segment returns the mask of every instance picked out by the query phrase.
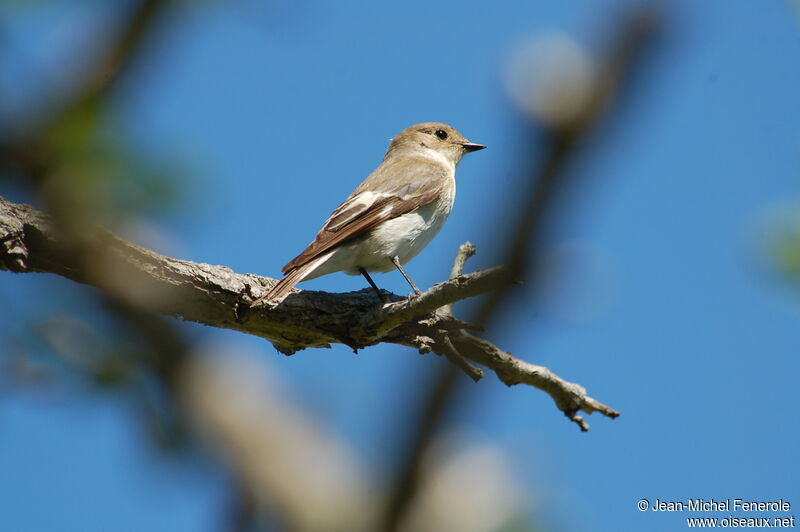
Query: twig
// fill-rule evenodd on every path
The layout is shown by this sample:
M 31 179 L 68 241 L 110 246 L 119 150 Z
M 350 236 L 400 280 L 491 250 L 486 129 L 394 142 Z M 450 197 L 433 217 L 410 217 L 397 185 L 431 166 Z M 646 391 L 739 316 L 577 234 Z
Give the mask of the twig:
M 449 279 L 453 279 L 463 274 L 463 270 L 465 266 L 466 261 L 477 253 L 476 247 L 470 242 L 466 242 L 460 245 L 452 266 Z M 450 313 L 452 313 L 452 303 L 445 306 L 445 310 Z
M 377 308 L 370 314 L 364 317 L 361 323 L 361 328 L 366 334 L 381 337 L 395 327 L 412 319 L 429 313 L 443 307 L 449 307 L 455 302 L 489 292 L 499 287 L 508 277 L 504 267 L 497 266 L 486 270 L 482 270 L 466 275 L 459 275 L 451 278 L 444 282 L 436 284 L 425 292 L 414 297 L 393 303 Z
M 467 374 L 474 382 L 478 382 L 484 375 L 483 371 L 469 362 L 460 354 L 458 350 L 453 344 L 448 334 L 444 333 L 441 337 L 440 343 L 441 342 L 445 356 L 454 364 Z
M 509 353 L 499 349 L 491 343 L 464 332 L 453 336 L 453 341 L 461 353 L 466 357 L 485 366 L 493 368 L 498 378 L 508 386 L 524 384 L 540 389 L 550 395 L 558 407 L 567 417 L 578 425 L 583 432 L 588 431 L 589 425 L 577 413 L 582 411 L 588 414 L 599 412 L 608 417 L 614 419 L 620 415 L 618 411 L 586 395 L 586 390 L 579 385 L 564 380 L 545 367 L 536 365 L 517 359 Z
M 471 242 L 467 242 L 460 245 L 453 264 L 449 278 L 452 279 L 462 275 L 466 261 L 477 253 L 476 247 Z

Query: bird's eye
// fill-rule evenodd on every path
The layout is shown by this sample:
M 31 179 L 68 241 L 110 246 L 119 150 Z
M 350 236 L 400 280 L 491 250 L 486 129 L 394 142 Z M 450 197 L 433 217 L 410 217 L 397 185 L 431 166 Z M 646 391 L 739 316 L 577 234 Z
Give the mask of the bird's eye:
M 440 129 L 436 131 L 435 134 L 439 139 L 444 140 L 448 138 L 448 136 L 447 132 L 441 129 Z

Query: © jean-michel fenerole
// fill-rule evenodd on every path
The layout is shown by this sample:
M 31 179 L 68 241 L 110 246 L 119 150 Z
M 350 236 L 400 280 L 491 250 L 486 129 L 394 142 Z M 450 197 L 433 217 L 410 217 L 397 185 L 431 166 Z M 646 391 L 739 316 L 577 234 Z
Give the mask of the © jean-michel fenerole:
M 464 154 L 486 148 L 480 144 L 470 142 L 452 127 L 442 123 L 431 122 L 414 125 L 403 130 L 392 139 L 382 162 L 327 219 L 322 228 L 306 249 L 283 267 L 284 276 L 267 294 L 253 302 L 253 306 L 266 302 L 272 306 L 280 304 L 298 282 L 341 271 L 351 275 L 362 274 L 382 300 L 387 301 L 369 274 L 373 272 L 387 272 L 397 268 L 418 295 L 419 291 L 402 266 L 416 256 L 439 231 L 452 209 L 456 192 L 455 171 Z

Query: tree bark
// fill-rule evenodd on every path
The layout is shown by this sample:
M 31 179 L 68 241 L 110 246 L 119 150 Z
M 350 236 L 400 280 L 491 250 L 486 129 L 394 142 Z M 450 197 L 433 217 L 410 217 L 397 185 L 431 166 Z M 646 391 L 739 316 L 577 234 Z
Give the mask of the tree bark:
M 497 289 L 512 282 L 506 269 L 499 267 L 463 274 L 461 269 L 475 248 L 464 246 L 460 249 L 450 278 L 412 299 L 390 296 L 390 303 L 383 305 L 371 289 L 341 294 L 298 290 L 276 307 L 250 307 L 250 303 L 265 293 L 277 280 L 252 274 L 239 274 L 225 266 L 217 266 L 172 258 L 141 247 L 101 228 L 90 229 L 79 245 L 61 235 L 48 215 L 29 205 L 15 204 L 0 197 L 0 268 L 18 273 L 52 273 L 111 292 L 143 309 L 215 327 L 234 330 L 266 338 L 281 352 L 288 355 L 309 347 L 328 347 L 333 343 L 345 344 L 355 350 L 383 342 L 411 346 L 423 353 L 430 352 L 445 356 L 476 381 L 484 375 L 472 362 L 490 369 L 507 385 L 526 384 L 548 392 L 563 413 L 585 431 L 589 426 L 577 412 L 591 413 L 596 411 L 615 419 L 619 412 L 587 396 L 583 387 L 563 380 L 545 368 L 519 360 L 485 340 L 465 331 L 481 328 L 457 319 L 451 312 L 451 303 Z M 91 253 L 73 253 L 74 248 L 91 249 Z

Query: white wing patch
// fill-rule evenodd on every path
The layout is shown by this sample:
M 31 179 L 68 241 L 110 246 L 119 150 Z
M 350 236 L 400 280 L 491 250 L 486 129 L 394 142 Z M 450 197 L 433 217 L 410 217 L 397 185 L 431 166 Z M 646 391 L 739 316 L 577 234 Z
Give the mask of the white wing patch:
M 367 210 L 378 200 L 386 196 L 382 194 L 378 194 L 368 191 L 364 191 L 354 196 L 346 201 L 335 210 L 331 215 L 322 229 L 329 231 L 336 231 L 358 217 Z

